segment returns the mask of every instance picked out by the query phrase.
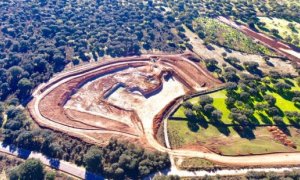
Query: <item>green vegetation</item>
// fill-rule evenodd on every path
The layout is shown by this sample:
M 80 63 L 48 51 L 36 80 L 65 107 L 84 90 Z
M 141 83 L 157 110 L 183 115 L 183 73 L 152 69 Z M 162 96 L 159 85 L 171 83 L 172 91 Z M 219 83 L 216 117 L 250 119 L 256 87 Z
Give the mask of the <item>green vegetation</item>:
M 260 17 L 259 19 L 260 23 L 258 23 L 258 28 L 267 33 L 270 35 L 275 35 L 275 37 L 278 37 L 287 42 L 300 47 L 300 24 L 295 22 L 291 22 L 284 19 L 272 18 L 273 19 L 266 17 Z M 275 31 L 275 34 L 271 31 L 275 29 L 279 32 L 277 34 Z
M 38 129 L 37 128 L 33 129 L 31 122 L 32 121 L 21 108 L 12 105 L 3 110 L 7 115 L 7 120 L 3 126 L 2 130 L 1 139 L 4 143 L 10 144 L 14 144 L 21 148 L 34 151 L 41 152 L 49 157 L 62 159 L 76 163 L 78 165 L 84 165 L 89 171 L 103 174 L 105 177 L 112 178 L 120 177 L 125 178 L 130 177 L 134 179 L 143 177 L 149 174 L 170 167 L 169 155 L 156 152 L 153 153 L 145 150 L 130 143 L 124 142 L 119 142 L 115 140 L 111 140 L 107 146 L 101 147 L 92 146 L 80 140 L 72 138 L 66 135 L 48 130 Z
M 33 159 L 29 159 L 15 168 L 9 173 L 9 179 L 12 180 L 29 180 L 27 179 L 34 180 L 43 180 L 45 175 L 45 171 L 43 165 L 39 160 Z
M 22 148 L 40 152 L 48 156 L 73 162 L 79 165 L 84 165 L 90 170 L 97 173 L 102 173 L 109 178 L 128 178 L 137 179 L 156 171 L 169 167 L 169 158 L 164 154 L 152 153 L 129 144 L 113 141 L 107 146 L 101 147 L 94 147 L 78 139 L 71 138 L 65 134 L 39 129 L 32 121 L 22 107 L 26 105 L 33 89 L 41 83 L 49 80 L 54 73 L 62 71 L 66 67 L 76 65 L 82 62 L 96 61 L 105 56 L 117 57 L 135 55 L 154 50 L 166 52 L 180 52 L 192 48 L 184 34 L 183 24 L 195 31 L 208 42 L 215 43 L 230 48 L 246 52 L 255 53 L 272 54 L 269 50 L 262 46 L 254 43 L 237 31 L 211 18 L 219 16 L 229 16 L 248 23 L 250 27 L 259 23 L 256 15 L 263 14 L 269 17 L 275 17 L 300 23 L 299 4 L 297 0 L 280 2 L 274 1 L 253 0 L 249 1 L 223 0 L 218 1 L 212 0 L 179 0 L 147 1 L 129 0 L 125 1 L 95 0 L 80 1 L 50 0 L 12 0 L 0 2 L 1 29 L 0 27 L 0 111 L 1 140 L 9 144 L 14 144 Z M 212 101 L 208 96 L 205 100 L 191 99 L 191 109 L 180 107 L 179 111 L 174 114 L 178 117 L 189 117 L 192 121 L 170 121 L 170 127 L 172 145 L 194 142 L 199 138 L 199 133 L 204 137 L 220 137 L 219 131 L 222 137 L 240 137 L 243 130 L 237 130 L 225 125 L 233 122 L 243 127 L 244 123 L 248 123 L 251 115 L 258 120 L 259 124 L 267 123 L 258 115 L 263 115 L 273 123 L 282 121 L 287 124 L 299 125 L 299 115 L 298 111 L 300 95 L 286 93 L 299 89 L 299 84 L 288 89 L 286 85 L 275 83 L 260 82 L 243 88 L 239 83 L 239 88 L 233 93 L 244 99 L 255 99 L 250 103 L 234 101 L 226 101 L 227 93 L 223 91 L 211 95 Z M 255 143 L 256 139 L 252 140 L 233 141 L 232 148 L 217 147 L 222 153 L 229 154 L 240 153 L 245 154 L 257 151 L 273 152 L 272 148 L 263 146 L 269 139 Z M 209 70 L 219 75 L 223 73 L 222 80 L 238 83 L 243 78 L 237 75 L 234 70 L 218 68 L 215 60 L 206 60 L 206 64 Z M 11 173 L 14 178 L 27 178 L 26 172 L 32 170 L 42 170 L 38 162 L 27 162 Z M 259 100 L 252 97 L 253 87 L 259 84 L 268 89 L 265 94 L 274 97 L 276 102 L 272 104 L 272 97 Z M 247 63 L 244 68 L 249 72 L 260 76 L 255 64 Z M 252 152 L 234 152 L 233 148 L 238 148 L 245 147 Z M 287 150 L 275 143 L 272 145 L 279 150 Z M 282 87 L 287 90 L 284 96 L 278 91 Z M 230 103 L 238 108 L 234 110 L 227 107 Z M 238 64 L 234 59 L 226 58 L 233 64 Z M 272 30 L 274 34 L 282 32 Z M 244 109 L 253 109 L 252 113 Z M 50 174 L 45 176 L 50 178 L 54 176 Z M 173 130 L 172 123 L 177 129 Z M 294 142 L 298 140 L 292 136 Z
M 282 112 L 295 111 L 299 111 L 299 107 L 296 103 L 291 100 L 294 98 L 282 95 L 274 89 L 274 83 L 267 81 L 267 84 L 263 82 L 261 85 L 265 86 L 269 89 L 264 94 L 274 97 L 276 100 L 275 106 Z M 222 122 L 226 124 L 232 124 L 232 119 L 230 119 L 230 107 L 226 104 L 227 98 L 228 100 L 227 94 L 228 94 L 227 90 L 223 90 L 208 95 L 213 99 L 213 103 L 212 103 L 214 107 L 222 112 Z M 258 125 L 265 125 L 275 124 L 272 120 L 272 116 L 267 113 L 267 111 L 264 111 L 265 109 L 260 110 L 255 108 L 254 112 L 254 116 L 258 121 Z M 184 106 L 180 106 L 180 108 L 174 113 L 172 117 L 183 118 L 187 118 L 185 114 L 185 110 Z M 251 100 L 252 106 L 259 106 L 267 102 L 262 99 L 258 99 L 252 96 Z M 291 90 L 294 92 L 300 91 L 300 87 L 294 80 L 286 79 L 292 86 Z M 198 97 L 188 100 L 193 105 L 197 104 Z M 285 124 L 290 125 L 290 122 L 287 117 L 283 114 L 283 119 Z M 235 92 L 238 93 L 244 90 L 239 89 Z M 279 80 L 279 82 L 283 82 L 286 80 Z M 208 118 L 205 119 L 209 122 Z M 237 104 L 241 104 L 238 101 Z M 243 95 L 242 93 L 239 95 Z
M 114 179 L 125 179 L 129 177 L 136 178 L 145 176 L 157 171 L 162 170 L 170 166 L 168 154 L 157 153 L 152 153 L 145 151 L 141 148 L 136 147 L 132 144 L 121 143 L 116 140 L 111 140 L 107 146 L 101 149 L 96 147 L 90 148 L 84 157 L 84 160 L 88 170 L 95 172 L 101 172 L 106 177 Z
M 175 161 L 176 165 L 179 169 L 191 171 L 202 170 L 211 171 L 217 168 L 219 168 L 219 166 L 212 162 L 208 160 L 201 158 L 185 158 L 182 160 L 178 160 L 180 159 L 175 158 Z
M 218 153 L 228 155 L 251 154 L 257 154 L 275 152 L 289 152 L 294 151 L 299 142 L 296 131 L 300 126 L 300 93 L 299 78 L 294 78 L 288 74 L 281 74 L 271 70 L 269 74 L 264 74 L 260 71 L 258 63 L 252 62 L 244 62 L 242 67 L 238 60 L 228 57 L 227 59 L 234 68 L 230 67 L 223 67 L 222 69 L 217 66 L 215 68 L 221 69 L 220 79 L 227 81 L 228 85 L 226 89 L 213 93 L 194 98 L 184 102 L 180 108 L 169 118 L 168 125 L 168 132 L 171 145 L 175 148 L 194 146 L 204 146 Z M 262 125 L 276 126 L 293 142 L 289 146 L 285 146 L 286 143 L 276 140 L 272 134 Z M 237 73 L 235 68 L 243 69 Z M 242 71 L 247 71 L 250 73 L 242 73 Z M 212 64 L 207 61 L 206 64 Z
M 212 43 L 232 49 L 248 53 L 258 53 L 270 55 L 274 54 L 271 50 L 266 47 L 255 42 L 250 38 L 238 30 L 235 29 L 223 23 L 222 23 L 215 19 L 207 18 L 199 18 L 194 21 L 194 24 L 193 28 L 199 36 L 199 37 L 203 39 L 208 43 Z
M 165 12 L 164 9 L 156 8 L 152 1 L 144 2 L 134 0 L 122 1 L 97 0 L 85 1 L 66 1 L 62 0 L 56 1 L 41 0 L 35 1 L 30 0 L 25 2 L 18 0 L 1 2 L 0 7 L 1 24 L 0 33 L 0 100 L 6 100 L 9 95 L 14 95 L 21 99 L 26 101 L 30 95 L 31 90 L 39 84 L 48 80 L 56 72 L 62 71 L 66 65 L 72 63 L 76 65 L 82 62 L 96 61 L 105 56 L 118 57 L 123 56 L 138 55 L 146 51 L 158 50 L 166 52 L 181 52 L 186 49 L 186 42 L 184 38 L 176 35 L 170 30 L 182 27 L 178 21 L 175 26 L 175 19 L 172 14 Z M 12 16 L 10 9 L 15 9 Z
M 300 4 L 298 0 L 290 0 L 292 1 L 284 0 L 279 1 L 265 0 L 251 0 L 247 1 L 225 0 L 221 0 L 217 1 L 213 0 L 201 0 L 197 1 L 191 0 L 180 0 L 176 1 L 168 0 L 164 0 L 173 11 L 179 14 L 181 19 L 182 19 L 186 22 L 188 26 L 191 24 L 192 20 L 196 18 L 200 15 L 211 17 L 224 16 L 230 16 L 247 23 L 250 25 L 257 22 L 257 16 L 261 16 L 274 17 L 300 22 L 299 18 L 300 14 L 298 10 L 300 9 Z
M 121 1 L 97 0 L 67 2 L 62 0 L 55 1 L 35 0 L 25 1 L 16 0 L 2 2 L 0 9 L 1 22 L 0 45 L 0 100 L 4 101 L 12 95 L 16 96 L 25 103 L 33 88 L 39 84 L 50 79 L 53 74 L 62 70 L 69 64 L 77 65 L 82 62 L 96 61 L 102 57 L 107 56 L 118 57 L 122 56 L 137 55 L 147 51 L 157 50 L 167 52 L 181 52 L 187 49 L 193 49 L 184 33 L 183 23 L 190 29 L 194 30 L 193 22 L 198 22 L 199 18 L 208 23 L 200 34 L 206 35 L 209 41 L 235 49 L 247 52 L 270 54 L 269 50 L 250 41 L 235 30 L 213 20 L 201 17 L 231 16 L 250 24 L 258 23 L 257 14 L 264 14 L 269 17 L 283 18 L 289 20 L 299 21 L 299 3 L 293 2 L 282 2 L 255 0 L 245 2 L 232 0 L 223 0 L 219 1 L 209 0 L 202 0 L 198 1 L 188 0 L 171 1 L 171 0 L 141 2 L 136 0 Z M 14 9 L 14 13 L 11 17 L 10 9 Z M 221 36 L 215 36 L 217 32 Z
M 180 148 L 192 146 L 203 146 L 208 148 L 218 153 L 225 155 L 241 155 L 258 154 L 276 152 L 290 152 L 294 150 L 279 143 L 275 141 L 269 133 L 265 127 L 259 127 L 254 130 L 253 133 L 256 137 L 253 139 L 241 138 L 241 135 L 232 127 L 228 127 L 229 134 L 223 134 L 221 129 L 217 127 L 210 125 L 207 127 L 200 126 L 198 131 L 191 131 L 187 125 L 188 122 L 183 120 L 168 120 L 168 133 L 171 147 L 176 148 Z M 297 135 L 296 129 L 290 129 L 292 136 L 293 137 L 297 138 L 296 133 Z

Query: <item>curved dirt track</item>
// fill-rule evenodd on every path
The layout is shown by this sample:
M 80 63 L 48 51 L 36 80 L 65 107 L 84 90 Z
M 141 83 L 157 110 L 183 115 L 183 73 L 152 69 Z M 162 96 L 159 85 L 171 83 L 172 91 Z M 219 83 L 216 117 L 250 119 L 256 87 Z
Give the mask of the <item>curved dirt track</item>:
M 57 121 L 55 120 L 55 116 L 59 118 L 68 114 L 68 112 L 59 111 L 55 111 L 59 106 L 63 106 L 68 99 L 60 101 L 61 97 L 64 93 L 74 94 L 78 89 L 78 86 L 74 86 L 74 82 L 78 84 L 78 78 L 79 80 L 79 85 L 83 84 L 87 81 L 95 76 L 98 77 L 100 72 L 100 74 L 109 74 L 115 72 L 114 68 L 133 67 L 137 67 L 143 64 L 155 61 L 150 58 L 157 59 L 158 56 L 146 55 L 144 56 L 123 58 L 117 59 L 110 59 L 100 63 L 93 63 L 73 69 L 73 70 L 64 72 L 56 75 L 48 82 L 40 85 L 33 93 L 33 98 L 28 107 L 32 117 L 41 126 L 46 127 L 65 132 L 71 135 L 78 136 L 92 142 L 97 142 L 99 136 L 95 137 L 91 136 L 91 134 L 108 134 L 106 135 L 113 134 L 118 137 L 137 138 L 144 135 L 143 128 L 139 128 L 140 133 L 128 131 L 124 131 L 124 128 L 116 126 L 118 128 L 113 128 L 109 127 L 108 129 L 97 126 L 90 125 L 83 122 L 77 122 L 76 118 L 69 122 L 63 120 Z M 212 79 L 214 78 L 212 76 L 204 71 L 202 72 L 200 67 L 196 66 L 189 60 L 180 55 L 162 55 L 159 57 L 167 57 L 166 61 L 171 58 L 170 62 L 179 62 L 183 61 L 186 63 L 179 66 L 184 68 L 186 64 L 192 64 L 195 67 L 187 69 L 194 71 L 193 74 L 204 74 L 204 76 L 198 75 L 193 79 L 189 80 L 185 73 L 180 70 L 177 72 L 173 71 L 173 74 L 179 77 L 185 75 L 184 79 L 191 88 L 199 88 L 201 84 L 207 85 L 211 83 L 201 83 L 201 81 L 206 81 L 204 77 Z M 46 97 L 64 84 L 63 92 L 58 91 L 57 95 L 52 95 L 48 101 L 52 101 L 56 99 L 60 100 L 55 103 L 49 106 L 47 102 L 43 101 Z M 115 121 L 107 121 L 107 123 L 118 123 Z M 150 130 L 149 122 L 151 124 L 149 119 L 147 125 Z M 215 80 L 212 84 L 221 82 Z M 85 82 L 81 83 L 80 77 Z M 188 52 L 185 56 L 189 56 Z M 66 88 L 70 88 L 66 92 Z
M 120 136 L 125 136 L 129 138 L 138 138 L 138 136 L 133 134 L 116 131 L 107 130 L 99 129 L 91 129 L 77 128 L 59 123 L 46 118 L 40 113 L 39 104 L 44 97 L 54 89 L 64 83 L 73 79 L 81 76 L 86 73 L 90 73 L 94 71 L 97 71 L 99 67 L 103 66 L 103 64 L 100 65 L 96 63 L 90 65 L 84 66 L 77 69 L 59 74 L 53 78 L 47 83 L 39 86 L 33 94 L 34 99 L 30 103 L 28 108 L 34 120 L 41 126 L 51 128 L 57 130 L 62 131 L 71 135 L 84 138 L 96 143 L 100 140 L 88 135 L 89 133 L 102 134 L 114 134 Z M 148 125 L 142 130 L 144 130 L 143 134 L 147 140 L 147 144 L 159 151 L 168 153 L 172 156 L 187 157 L 198 157 L 203 158 L 224 164 L 229 165 L 236 166 L 268 166 L 291 165 L 300 165 L 300 153 L 283 153 L 263 155 L 243 156 L 231 157 L 233 156 L 222 156 L 217 154 L 211 153 L 206 153 L 197 151 L 183 150 L 175 150 L 169 149 L 160 145 L 154 137 L 153 130 L 153 126 Z M 141 62 L 140 58 L 136 58 L 124 58 L 120 61 L 116 60 L 111 61 L 107 61 L 104 65 L 117 65 Z M 195 64 L 191 63 L 189 60 L 184 58 L 185 61 L 189 61 L 189 63 L 201 70 L 206 77 L 214 78 L 204 70 L 199 67 Z
M 40 113 L 39 106 L 41 100 L 50 92 L 57 87 L 66 82 L 77 77 L 83 76 L 82 75 L 82 74 L 75 75 L 75 76 L 68 77 L 66 76 L 71 76 L 70 75 L 81 71 L 85 71 L 86 69 L 90 69 L 90 67 L 84 67 L 77 70 L 68 72 L 67 73 L 63 73 L 57 76 L 52 79 L 46 84 L 42 84 L 42 86 L 38 87 L 34 93 L 33 94 L 34 98 L 32 102 L 30 103 L 29 108 L 31 114 L 34 119 L 41 126 L 51 127 L 54 129 L 58 129 L 68 133 L 80 135 L 82 137 L 87 138 L 95 142 L 99 141 L 95 138 L 86 135 L 84 132 L 93 133 L 111 133 L 119 135 L 130 136 L 128 137 L 136 138 L 136 136 L 131 134 L 114 131 L 95 129 L 91 129 L 77 128 L 62 124 L 58 122 L 54 122 L 46 118 Z M 128 64 L 127 60 L 124 62 L 114 63 L 116 64 Z M 140 61 L 134 61 L 134 60 L 131 62 L 142 62 Z M 40 91 L 41 93 L 38 92 Z

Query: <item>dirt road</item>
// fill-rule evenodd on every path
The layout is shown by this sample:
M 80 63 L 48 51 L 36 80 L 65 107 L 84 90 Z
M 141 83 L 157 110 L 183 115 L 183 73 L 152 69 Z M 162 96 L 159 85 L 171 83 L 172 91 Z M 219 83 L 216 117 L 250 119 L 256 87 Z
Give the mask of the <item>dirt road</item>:
M 40 153 L 31 152 L 23 149 L 17 148 L 10 146 L 4 146 L 0 141 L 0 152 L 14 156 L 19 158 L 26 159 L 31 158 L 38 159 L 45 165 L 63 172 L 65 173 L 81 179 L 94 180 L 100 180 L 104 179 L 102 176 L 96 175 L 85 170 L 84 168 L 68 162 L 60 160 L 60 161 L 54 159 L 50 159 Z M 176 175 L 184 177 L 196 177 L 208 175 L 212 176 L 221 175 L 234 175 L 245 174 L 249 171 L 265 171 L 282 172 L 286 170 L 300 169 L 300 168 L 259 168 L 249 169 L 227 170 L 217 170 L 213 172 L 203 171 L 190 171 L 180 170 L 175 167 L 177 166 L 172 166 L 171 169 L 166 170 L 166 173 L 162 172 L 165 174 L 172 175 Z M 145 179 L 152 179 L 149 177 Z
M 31 158 L 38 159 L 45 165 L 50 167 L 61 171 L 65 173 L 76 177 L 81 179 L 100 180 L 104 179 L 103 177 L 93 174 L 89 172 L 84 168 L 68 162 L 60 160 L 52 159 L 45 156 L 40 153 L 32 152 L 20 148 L 16 148 L 12 146 L 4 146 L 2 142 L 0 142 L 0 151 L 3 153 L 15 156 L 23 159 L 27 159 Z

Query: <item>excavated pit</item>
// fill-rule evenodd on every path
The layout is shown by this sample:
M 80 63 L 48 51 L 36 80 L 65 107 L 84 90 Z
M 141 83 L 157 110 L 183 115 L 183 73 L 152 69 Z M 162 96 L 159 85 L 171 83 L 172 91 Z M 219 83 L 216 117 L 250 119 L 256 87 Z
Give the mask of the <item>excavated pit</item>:
M 66 76 L 62 76 L 61 79 L 46 84 L 40 91 L 34 101 L 30 104 L 29 109 L 35 120 L 41 125 L 51 128 L 49 123 L 42 122 L 42 119 L 58 124 L 62 127 L 72 128 L 85 136 L 90 136 L 98 139 L 100 132 L 113 133 L 119 133 L 132 136 L 143 139 L 145 132 L 153 131 L 153 119 L 166 106 L 175 99 L 186 94 L 210 88 L 220 83 L 204 69 L 186 58 L 186 54 L 182 55 L 158 55 L 154 58 L 150 56 L 133 57 L 118 61 L 111 60 L 91 68 L 80 71 L 79 70 Z M 35 104 L 38 108 L 38 112 L 33 106 Z M 92 134 L 91 131 L 96 132 L 94 137 Z M 39 119 L 37 115 L 38 113 L 42 116 Z M 56 130 L 60 128 L 51 126 Z M 60 129 L 66 133 L 66 129 Z M 82 138 L 83 135 L 78 135 Z

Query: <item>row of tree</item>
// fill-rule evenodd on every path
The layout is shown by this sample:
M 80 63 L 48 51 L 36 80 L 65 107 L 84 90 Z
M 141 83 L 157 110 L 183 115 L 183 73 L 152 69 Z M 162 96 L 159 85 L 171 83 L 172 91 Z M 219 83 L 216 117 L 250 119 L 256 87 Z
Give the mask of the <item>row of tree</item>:
M 90 148 L 84 156 L 84 161 L 86 166 L 89 171 L 101 173 L 106 177 L 114 179 L 135 178 L 140 178 L 160 170 L 164 170 L 165 168 L 170 167 L 170 162 L 168 154 L 164 154 L 156 152 L 148 152 L 139 147 L 129 143 L 127 144 L 119 142 L 112 138 L 108 145 L 101 149 L 97 147 Z

